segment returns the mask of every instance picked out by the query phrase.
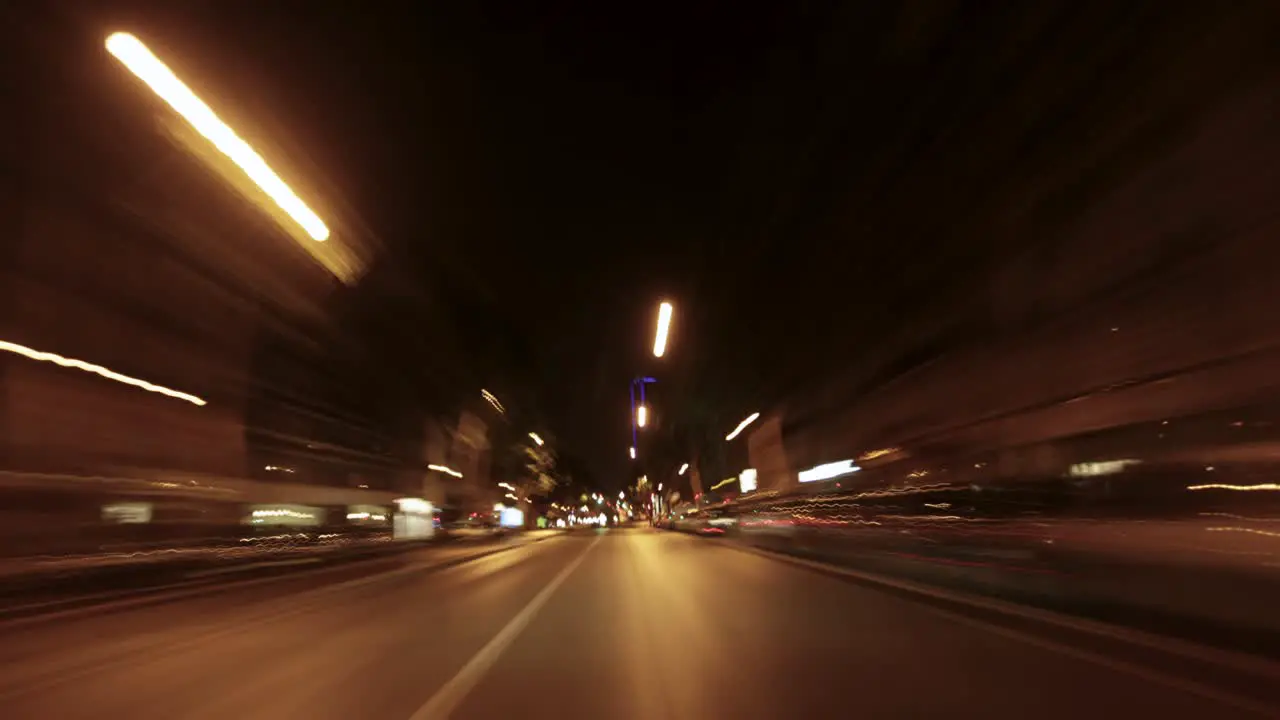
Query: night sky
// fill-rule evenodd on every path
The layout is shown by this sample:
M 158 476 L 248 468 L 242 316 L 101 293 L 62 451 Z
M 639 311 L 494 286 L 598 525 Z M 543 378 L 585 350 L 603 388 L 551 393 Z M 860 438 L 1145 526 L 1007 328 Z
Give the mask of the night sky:
M 1202 103 L 1230 90 L 1261 45 L 1242 41 L 1252 16 L 1170 3 L 1011 3 L 993 12 L 989 4 L 923 1 L 898 3 L 499 3 L 133 2 L 114 7 L 118 22 L 199 70 L 212 98 L 279 132 L 318 169 L 384 246 L 378 264 L 351 297 L 347 337 L 365 349 L 378 398 L 455 399 L 488 387 L 526 407 L 564 452 L 582 460 L 603 488 L 621 486 L 627 470 L 627 381 L 641 372 L 659 377 L 654 401 L 661 421 L 728 431 L 744 414 L 825 391 L 833 377 L 850 393 L 983 334 L 991 311 L 972 292 L 991 283 L 1002 257 L 1064 237 L 1076 213 L 1113 178 L 1180 135 Z M 657 303 L 664 298 L 678 306 L 669 358 L 656 362 L 649 354 Z M 1082 157 L 1136 122 L 1149 140 L 1082 166 Z

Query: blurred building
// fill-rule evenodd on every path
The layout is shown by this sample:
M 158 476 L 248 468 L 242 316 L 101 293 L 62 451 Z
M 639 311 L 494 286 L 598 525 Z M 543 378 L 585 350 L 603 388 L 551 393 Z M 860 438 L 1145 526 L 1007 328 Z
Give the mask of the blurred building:
M 6 104 L 23 109 L 8 118 L 8 151 L 1 168 L 7 223 L 0 244 L 0 341 L 22 346 L 0 354 L 0 461 L 9 469 L 88 472 L 180 471 L 244 477 L 252 466 L 245 433 L 247 407 L 261 392 L 254 351 L 265 339 L 306 333 L 325 324 L 325 303 L 343 278 L 286 230 L 226 163 L 103 49 L 103 19 L 50 10 L 37 19 L 13 9 L 10 17 L 18 63 L 5 63 L 4 86 L 11 91 Z M 364 236 L 314 184 L 294 187 L 330 222 L 333 251 L 353 259 Z M 271 164 L 290 181 L 307 177 L 305 164 L 285 164 L 305 155 L 255 143 Z M 118 374 L 112 378 L 50 362 L 51 356 L 22 354 L 22 347 L 88 363 Z M 250 126 L 240 131 L 254 137 L 261 128 Z M 289 421 L 275 430 L 289 435 Z
M 1269 235 L 1275 224 L 1272 199 L 1280 142 L 1268 122 L 1280 106 L 1280 80 L 1265 78 L 1241 84 L 1189 114 L 1179 87 L 1148 99 L 1147 113 L 1169 119 L 1170 129 L 1156 138 L 1120 124 L 1099 130 L 1111 151 L 1096 163 L 1111 163 L 1104 179 L 1068 158 L 1043 168 L 1042 179 L 1026 193 L 1000 231 L 1015 241 L 987 267 L 977 268 L 951 310 L 911 324 L 911 333 L 867 347 L 878 373 L 843 373 L 791 404 L 787 432 L 788 448 L 802 467 L 886 447 L 1004 447 L 1261 401 L 1280 390 L 1273 368 L 1280 359 L 1280 329 L 1265 316 L 1280 300 L 1280 253 Z M 1051 205 L 1066 192 L 1087 192 L 1066 216 Z

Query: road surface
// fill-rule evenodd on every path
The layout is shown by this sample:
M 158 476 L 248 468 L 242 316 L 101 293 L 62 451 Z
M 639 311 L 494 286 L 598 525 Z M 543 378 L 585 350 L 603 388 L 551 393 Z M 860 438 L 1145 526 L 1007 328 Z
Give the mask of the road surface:
M 139 607 L 0 628 L 0 704 L 5 718 L 255 719 L 424 720 L 439 718 L 904 718 L 1257 717 L 1246 710 L 1140 672 L 1130 672 L 860 585 L 726 546 L 723 542 L 645 529 L 576 532 L 440 569 L 400 567 L 392 571 L 332 581 L 293 579 Z

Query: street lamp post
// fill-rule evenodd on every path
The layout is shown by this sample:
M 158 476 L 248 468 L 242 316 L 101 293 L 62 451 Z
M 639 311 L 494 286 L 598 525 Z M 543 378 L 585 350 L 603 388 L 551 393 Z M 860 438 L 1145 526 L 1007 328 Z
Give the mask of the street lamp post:
M 673 307 L 671 303 L 665 301 L 660 304 L 654 343 L 653 350 L 654 357 L 662 357 L 665 353 L 671 321 L 673 314 Z
M 629 388 L 631 404 L 631 419 L 633 440 L 630 451 L 632 459 L 635 459 L 638 445 L 638 428 L 647 425 L 647 409 L 645 393 L 645 385 L 657 382 L 653 377 L 639 377 L 632 380 Z M 636 392 L 639 387 L 640 405 L 636 405 Z

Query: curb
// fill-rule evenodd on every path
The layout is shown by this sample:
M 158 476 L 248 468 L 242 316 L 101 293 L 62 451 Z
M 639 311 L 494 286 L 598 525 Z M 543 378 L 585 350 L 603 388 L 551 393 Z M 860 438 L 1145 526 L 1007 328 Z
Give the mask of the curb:
M 345 565 L 338 563 L 270 576 L 241 579 L 226 578 L 226 574 L 252 571 L 258 567 L 226 568 L 225 575 L 205 576 L 187 583 L 115 593 L 101 593 L 83 597 L 0 609 L 0 631 L 36 625 L 49 621 L 73 619 L 91 614 L 120 611 L 177 601 L 190 597 L 236 591 L 283 580 L 303 578 L 310 574 L 319 574 Z M 527 542 L 500 546 L 461 556 L 386 570 L 330 585 L 325 585 L 301 591 L 299 596 L 342 589 L 413 572 L 430 572 L 449 568 L 496 554 L 529 546 L 560 536 L 550 535 L 531 539 Z M 374 557 L 367 560 L 383 560 L 387 557 Z M 51 608 L 42 613 L 40 608 Z

